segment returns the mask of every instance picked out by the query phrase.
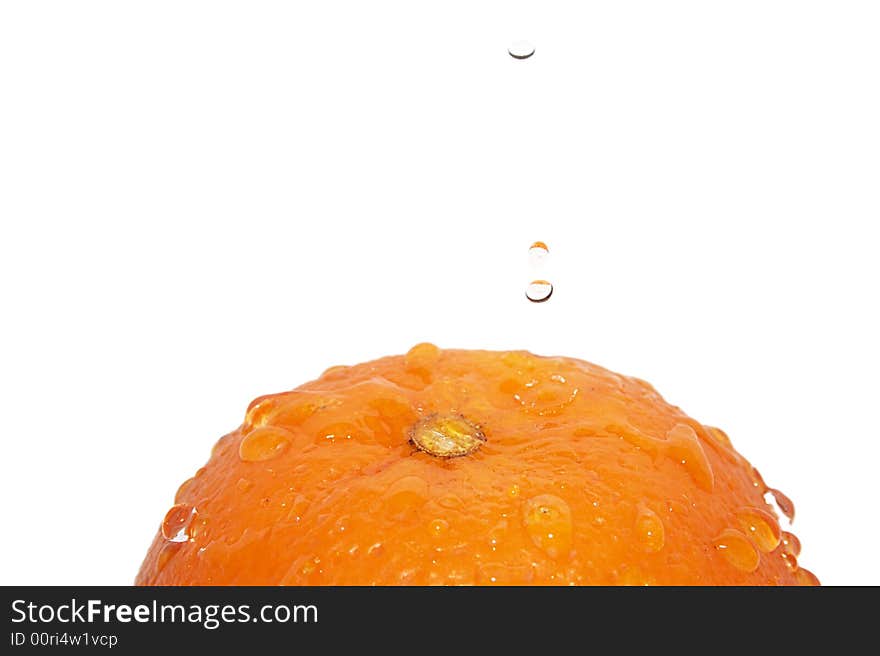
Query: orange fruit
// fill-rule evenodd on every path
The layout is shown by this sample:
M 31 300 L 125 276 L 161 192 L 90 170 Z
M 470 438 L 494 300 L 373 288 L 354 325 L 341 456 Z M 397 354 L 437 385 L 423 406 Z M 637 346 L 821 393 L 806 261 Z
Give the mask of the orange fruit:
M 524 351 L 443 350 L 421 343 L 407 353 L 349 367 L 336 367 L 292 391 L 260 397 L 251 403 L 241 426 L 218 441 L 207 464 L 181 486 L 143 562 L 135 583 L 143 585 L 194 585 L 203 584 L 300 585 L 505 584 L 558 585 L 674 584 L 687 585 L 818 584 L 815 576 L 797 563 L 801 543 L 781 527 L 764 494 L 772 491 L 721 430 L 705 426 L 663 400 L 650 384 L 573 358 L 536 356 Z M 790 500 L 780 495 L 779 507 L 791 513 Z

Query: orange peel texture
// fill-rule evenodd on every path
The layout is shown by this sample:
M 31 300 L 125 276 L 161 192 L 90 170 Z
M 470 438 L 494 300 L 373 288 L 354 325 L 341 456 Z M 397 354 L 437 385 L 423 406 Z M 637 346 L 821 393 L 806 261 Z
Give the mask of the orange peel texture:
M 573 358 L 536 356 L 524 351 L 443 350 L 421 343 L 404 355 L 328 370 L 319 378 L 288 392 L 260 397 L 251 403 L 241 426 L 218 441 L 207 464 L 180 487 L 135 579 L 138 585 L 669 585 L 815 585 L 817 577 L 797 564 L 801 544 L 793 534 L 781 530 L 774 510 L 763 498 L 770 489 L 721 429 L 705 426 L 668 403 L 648 384 Z

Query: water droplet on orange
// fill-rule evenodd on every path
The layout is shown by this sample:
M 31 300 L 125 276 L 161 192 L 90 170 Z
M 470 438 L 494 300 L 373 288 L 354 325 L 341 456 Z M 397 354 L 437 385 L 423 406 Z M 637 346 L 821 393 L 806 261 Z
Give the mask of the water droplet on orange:
M 198 538 L 203 539 L 209 534 L 208 518 L 200 514 L 198 517 L 194 517 L 194 520 L 190 523 L 189 534 L 190 539 L 194 540 Z
M 721 429 L 716 427 L 706 426 L 706 430 L 710 436 L 714 439 L 719 443 L 729 448 L 732 448 L 732 444 L 726 432 Z
M 185 542 L 190 538 L 189 531 L 190 526 L 196 514 L 195 508 L 189 504 L 181 503 L 171 507 L 166 514 L 162 524 L 161 531 L 164 539 L 170 542 Z
M 638 565 L 628 566 L 627 568 L 617 574 L 616 581 L 617 585 L 624 586 L 649 586 L 655 583 L 654 579 L 645 575 L 641 568 Z
M 436 501 L 440 506 L 447 509 L 457 509 L 463 507 L 463 502 L 461 498 L 454 494 L 444 494 Z
M 770 488 L 766 491 L 771 495 L 776 505 L 784 516 L 788 519 L 789 523 L 793 522 L 795 514 L 795 508 L 793 503 L 789 497 L 777 489 Z
M 745 535 L 735 529 L 728 528 L 722 531 L 713 541 L 713 546 L 727 562 L 739 570 L 745 572 L 754 572 L 758 567 L 760 560 L 759 553 Z
M 195 474 L 195 475 L 182 483 L 179 487 L 175 495 L 174 503 L 182 503 L 188 492 L 197 479 L 202 476 L 205 470 L 205 467 L 201 467 Z
M 334 530 L 338 533 L 343 533 L 348 529 L 350 522 L 350 518 L 347 514 L 338 519 L 334 524 Z
M 665 451 L 667 455 L 682 463 L 700 489 L 711 492 L 714 488 L 714 472 L 693 428 L 686 424 L 678 423 L 666 434 Z
M 225 435 L 218 439 L 211 449 L 211 458 L 221 457 L 230 447 L 231 443 L 235 441 L 237 437 L 236 433 L 232 432 Z M 241 431 L 246 433 L 247 427 L 243 426 Z
M 796 572 L 799 568 L 799 564 L 796 556 L 792 554 L 786 552 L 782 552 L 781 555 L 789 569 Z
M 178 551 L 180 547 L 179 543 L 173 542 L 164 544 L 157 558 L 155 574 L 158 575 L 165 567 L 171 559 Z
M 804 568 L 799 568 L 796 572 L 796 577 L 800 585 L 805 586 L 820 586 L 821 584 L 818 578 L 810 571 Z
M 792 533 L 785 531 L 783 531 L 781 535 L 781 539 L 783 551 L 796 557 L 800 555 L 801 549 L 801 544 L 797 536 Z
M 537 415 L 543 417 L 549 417 L 561 414 L 569 406 L 574 403 L 580 390 L 566 381 L 555 380 L 552 386 L 535 378 L 522 382 L 516 382 L 511 379 L 507 379 L 500 384 L 500 391 L 511 395 L 512 407 L 518 405 L 524 413 Z
M 573 529 L 571 511 L 566 501 L 554 495 L 542 494 L 525 501 L 523 508 L 523 524 L 529 536 L 535 545 L 544 551 L 551 559 L 567 555 L 571 547 Z
M 501 361 L 508 367 L 515 370 L 519 374 L 533 370 L 536 366 L 536 356 L 527 351 L 505 351 L 501 357 Z
M 264 395 L 253 400 L 249 405 L 246 412 L 244 425 L 248 429 L 256 428 L 264 425 L 268 416 L 278 405 L 278 395 Z
M 331 379 L 335 378 L 340 377 L 350 370 L 350 367 L 346 365 L 334 365 L 324 370 L 320 377 L 322 379 Z
M 384 495 L 386 511 L 393 515 L 402 513 L 410 509 L 422 506 L 426 501 L 429 495 L 429 486 L 425 480 L 417 476 L 406 476 L 398 480 L 390 486 Z
M 264 425 L 268 423 L 278 427 L 290 428 L 300 426 L 309 418 L 320 410 L 329 407 L 340 404 L 340 400 L 327 397 L 312 398 L 306 401 L 300 396 L 292 395 L 289 399 L 276 405 L 263 421 Z
M 756 468 L 752 467 L 751 473 L 752 475 L 752 482 L 755 488 L 756 488 L 760 491 L 762 495 L 767 492 L 768 488 L 762 477 L 760 473 Z
M 508 490 L 508 496 L 512 498 L 518 497 L 520 493 L 520 486 L 514 483 Z
M 264 426 L 255 429 L 246 435 L 239 446 L 239 455 L 242 461 L 255 462 L 268 460 L 276 457 L 288 446 L 294 436 L 283 428 L 272 426 Z
M 737 512 L 736 516 L 742 530 L 754 543 L 761 551 L 768 553 L 774 551 L 780 543 L 781 537 L 781 530 L 777 521 L 769 512 L 758 508 L 742 508 Z
M 438 538 L 444 535 L 449 529 L 449 525 L 447 521 L 441 518 L 437 518 L 432 521 L 429 526 L 429 531 L 432 537 Z
M 550 298 L 553 292 L 553 286 L 548 280 L 534 280 L 527 285 L 525 294 L 528 300 L 537 303 L 545 302 Z
M 489 531 L 487 536 L 490 547 L 492 551 L 497 551 L 498 546 L 505 537 L 509 529 L 509 521 L 505 518 L 497 522 Z
M 290 503 L 290 508 L 287 515 L 286 520 L 293 523 L 299 523 L 302 519 L 302 517 L 305 513 L 308 506 L 308 499 L 302 494 L 297 494 Z
M 404 359 L 407 368 L 411 368 L 419 369 L 433 365 L 439 358 L 440 354 L 440 350 L 435 344 L 424 342 L 426 343 L 420 343 L 414 346 L 405 354 Z
M 245 478 L 240 478 L 237 483 L 236 487 L 239 491 L 243 493 L 248 491 L 253 487 L 253 483 Z
M 341 442 L 345 442 L 360 438 L 360 434 L 356 426 L 349 422 L 336 422 L 322 427 L 315 434 L 317 443 L 321 444 Z
M 635 524 L 635 529 L 636 535 L 645 551 L 650 553 L 660 551 L 663 547 L 665 543 L 665 531 L 663 523 L 659 516 L 653 511 L 646 507 L 642 507 L 638 512 Z

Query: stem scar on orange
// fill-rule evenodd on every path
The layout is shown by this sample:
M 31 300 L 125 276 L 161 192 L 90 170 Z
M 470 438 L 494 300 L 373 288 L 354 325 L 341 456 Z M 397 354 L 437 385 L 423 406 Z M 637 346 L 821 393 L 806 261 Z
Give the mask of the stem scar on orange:
M 241 426 L 218 441 L 207 464 L 181 486 L 139 570 L 137 585 L 405 585 L 409 584 L 544 585 L 690 585 L 819 584 L 815 576 L 798 564 L 800 541 L 780 528 L 777 515 L 763 495 L 775 495 L 784 514 L 794 515 L 790 499 L 768 486 L 721 429 L 704 426 L 665 401 L 649 384 L 573 358 L 536 356 L 524 351 L 443 350 L 421 343 L 407 353 L 349 367 L 336 367 L 292 391 L 260 397 L 251 403 Z

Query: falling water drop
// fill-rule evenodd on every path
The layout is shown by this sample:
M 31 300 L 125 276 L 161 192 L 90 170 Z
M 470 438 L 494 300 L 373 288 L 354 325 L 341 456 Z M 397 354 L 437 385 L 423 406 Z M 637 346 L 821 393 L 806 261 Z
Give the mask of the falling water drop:
M 508 50 L 511 57 L 520 60 L 527 59 L 533 55 L 535 51 L 535 49 L 532 44 L 524 40 L 518 40 L 513 42 L 512 42 Z
M 542 241 L 535 241 L 530 246 L 528 252 L 528 262 L 531 282 L 526 287 L 526 296 L 528 300 L 537 303 L 541 303 L 549 299 L 553 292 L 553 286 L 547 279 L 547 265 L 549 249 L 546 243 Z
M 549 253 L 549 249 L 545 243 L 541 241 L 535 241 L 530 247 L 528 252 L 529 264 L 534 267 L 543 265 Z
M 526 296 L 528 300 L 537 303 L 545 302 L 550 298 L 553 292 L 553 286 L 548 280 L 534 280 L 527 285 L 526 292 Z

